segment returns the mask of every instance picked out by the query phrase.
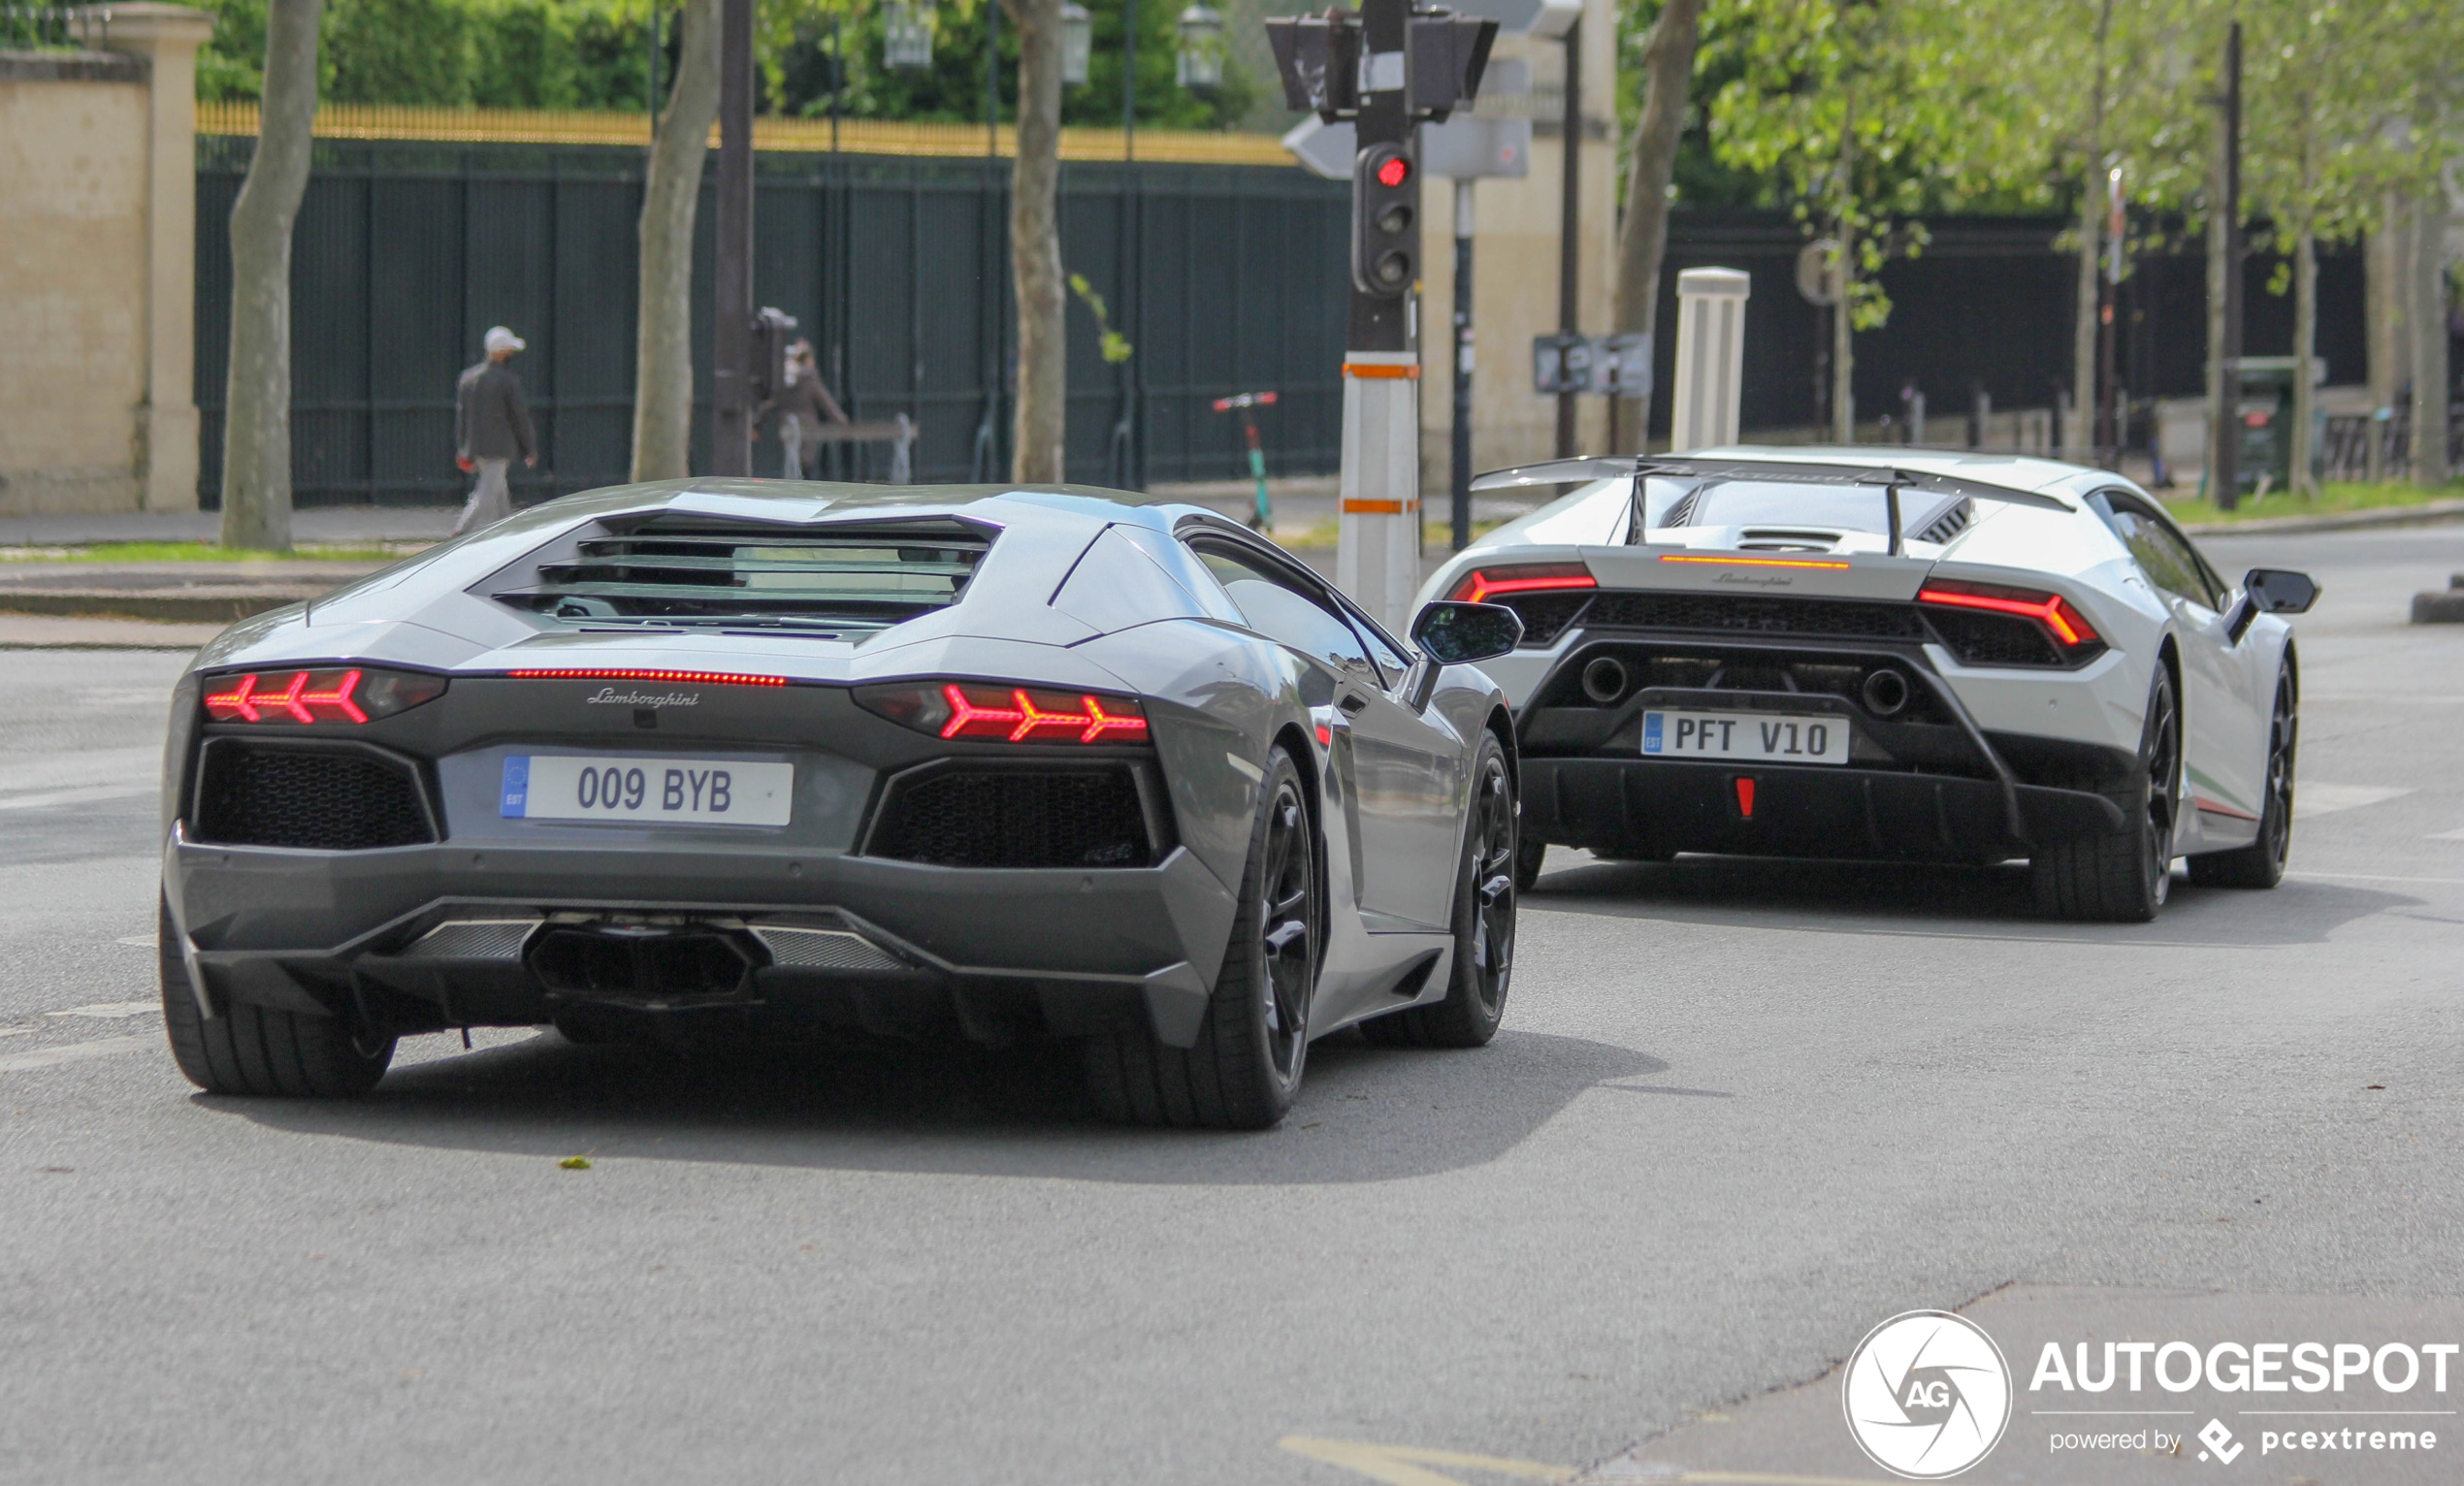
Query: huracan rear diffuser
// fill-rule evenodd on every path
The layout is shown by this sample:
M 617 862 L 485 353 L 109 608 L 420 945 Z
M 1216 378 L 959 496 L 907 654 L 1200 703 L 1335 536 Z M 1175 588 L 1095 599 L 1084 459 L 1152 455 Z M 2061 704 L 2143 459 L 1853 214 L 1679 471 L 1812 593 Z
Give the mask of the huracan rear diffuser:
M 902 726 L 946 739 L 983 739 L 1021 743 L 1145 743 L 1150 729 L 1140 701 L 1089 693 L 974 682 L 938 681 L 860 688 L 855 695 L 859 705 Z
M 1920 602 L 2002 613 L 2034 620 L 2067 651 L 2096 642 L 2101 638 L 2081 614 L 2058 595 L 2023 589 L 1950 580 L 1937 580 L 1927 583 L 1918 593 Z
M 1449 598 L 1455 601 L 1487 602 L 1497 596 L 1537 592 L 1595 589 L 1598 583 L 1585 565 L 1576 562 L 1491 566 L 1472 570 L 1459 580 Z

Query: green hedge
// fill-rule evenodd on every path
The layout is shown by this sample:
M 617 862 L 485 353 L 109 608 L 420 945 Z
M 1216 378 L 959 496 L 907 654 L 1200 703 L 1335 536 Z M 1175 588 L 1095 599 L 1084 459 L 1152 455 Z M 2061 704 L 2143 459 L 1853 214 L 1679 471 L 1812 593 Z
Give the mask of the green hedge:
M 321 23 L 321 96 L 334 102 L 627 111 L 643 109 L 647 84 L 648 0 L 327 0 Z M 879 16 L 869 11 L 842 24 L 848 63 L 840 106 L 852 117 L 968 121 L 984 116 L 984 4 L 963 15 L 944 4 L 932 68 L 913 73 L 885 67 Z M 1222 90 L 1201 96 L 1180 88 L 1175 81 L 1176 9 L 1160 0 L 1139 6 L 1138 113 L 1144 124 L 1182 128 L 1228 127 L 1249 109 L 1255 83 L 1233 66 Z M 831 29 L 805 2 L 764 7 L 759 34 L 766 111 L 819 116 L 829 109 Z M 200 98 L 255 100 L 261 92 L 266 0 L 199 0 L 218 17 L 214 37 L 199 56 Z M 1119 122 L 1122 5 L 1096 0 L 1090 82 L 1064 95 L 1065 122 L 1101 125 Z M 1006 27 L 1001 38 L 1001 116 L 1015 117 L 1017 38 Z M 675 10 L 663 8 L 664 78 L 675 52 Z

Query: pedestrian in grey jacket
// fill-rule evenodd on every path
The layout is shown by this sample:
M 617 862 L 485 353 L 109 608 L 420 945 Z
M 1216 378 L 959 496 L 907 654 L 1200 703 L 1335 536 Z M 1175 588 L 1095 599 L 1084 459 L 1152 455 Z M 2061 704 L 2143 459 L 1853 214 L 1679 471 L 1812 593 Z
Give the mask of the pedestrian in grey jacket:
M 778 432 L 783 449 L 783 477 L 803 480 L 808 468 L 804 450 L 811 448 L 814 466 L 818 466 L 821 443 L 815 436 L 824 423 L 847 423 L 846 416 L 820 378 L 810 341 L 799 339 L 790 348 L 786 372 L 787 384 L 771 406 L 778 415 Z
M 528 468 L 536 465 L 536 441 L 520 380 L 506 363 L 527 344 L 504 326 L 489 328 L 484 337 L 485 360 L 464 371 L 458 379 L 456 432 L 458 468 L 477 475 L 477 483 L 452 531 L 454 534 L 494 524 L 511 513 L 506 473 L 510 461 L 518 456 Z

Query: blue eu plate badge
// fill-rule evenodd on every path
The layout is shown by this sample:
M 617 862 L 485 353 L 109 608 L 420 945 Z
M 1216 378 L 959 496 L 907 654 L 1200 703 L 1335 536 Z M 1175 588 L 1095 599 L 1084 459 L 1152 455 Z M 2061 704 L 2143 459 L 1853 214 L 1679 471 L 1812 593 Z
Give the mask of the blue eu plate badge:
M 503 762 L 501 813 L 503 818 L 523 818 L 526 814 L 531 761 L 529 756 L 510 756 Z

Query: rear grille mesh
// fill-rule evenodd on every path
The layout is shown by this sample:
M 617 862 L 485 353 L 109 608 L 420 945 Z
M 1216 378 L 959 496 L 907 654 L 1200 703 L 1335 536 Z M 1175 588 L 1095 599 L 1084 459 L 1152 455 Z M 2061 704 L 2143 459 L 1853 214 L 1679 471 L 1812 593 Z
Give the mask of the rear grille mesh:
M 1928 636 L 1923 621 L 1911 606 L 1885 602 L 1721 596 L 1705 593 L 1604 593 L 1594 599 L 1586 622 L 1594 627 L 1820 635 L 1922 640 Z
M 1046 770 L 994 770 L 948 769 L 892 785 L 869 855 L 941 865 L 998 868 L 1127 867 L 1148 865 L 1154 854 L 1131 767 L 1116 766 Z
M 422 805 L 418 784 L 407 765 L 355 751 L 258 745 L 232 740 L 215 740 L 205 750 L 194 825 L 197 840 L 210 844 L 347 851 L 429 844 L 437 839 Z
M 1972 664 L 2052 666 L 2063 664 L 2063 659 L 2044 632 L 2034 622 L 2014 616 L 1960 611 L 1933 612 L 1929 617 L 1947 646 L 1964 662 Z
M 1564 594 L 1538 593 L 1501 597 L 1496 601 L 1513 609 L 1523 621 L 1524 632 L 1519 644 L 1528 648 L 1541 648 L 1553 643 L 1591 599 L 1589 594 Z

